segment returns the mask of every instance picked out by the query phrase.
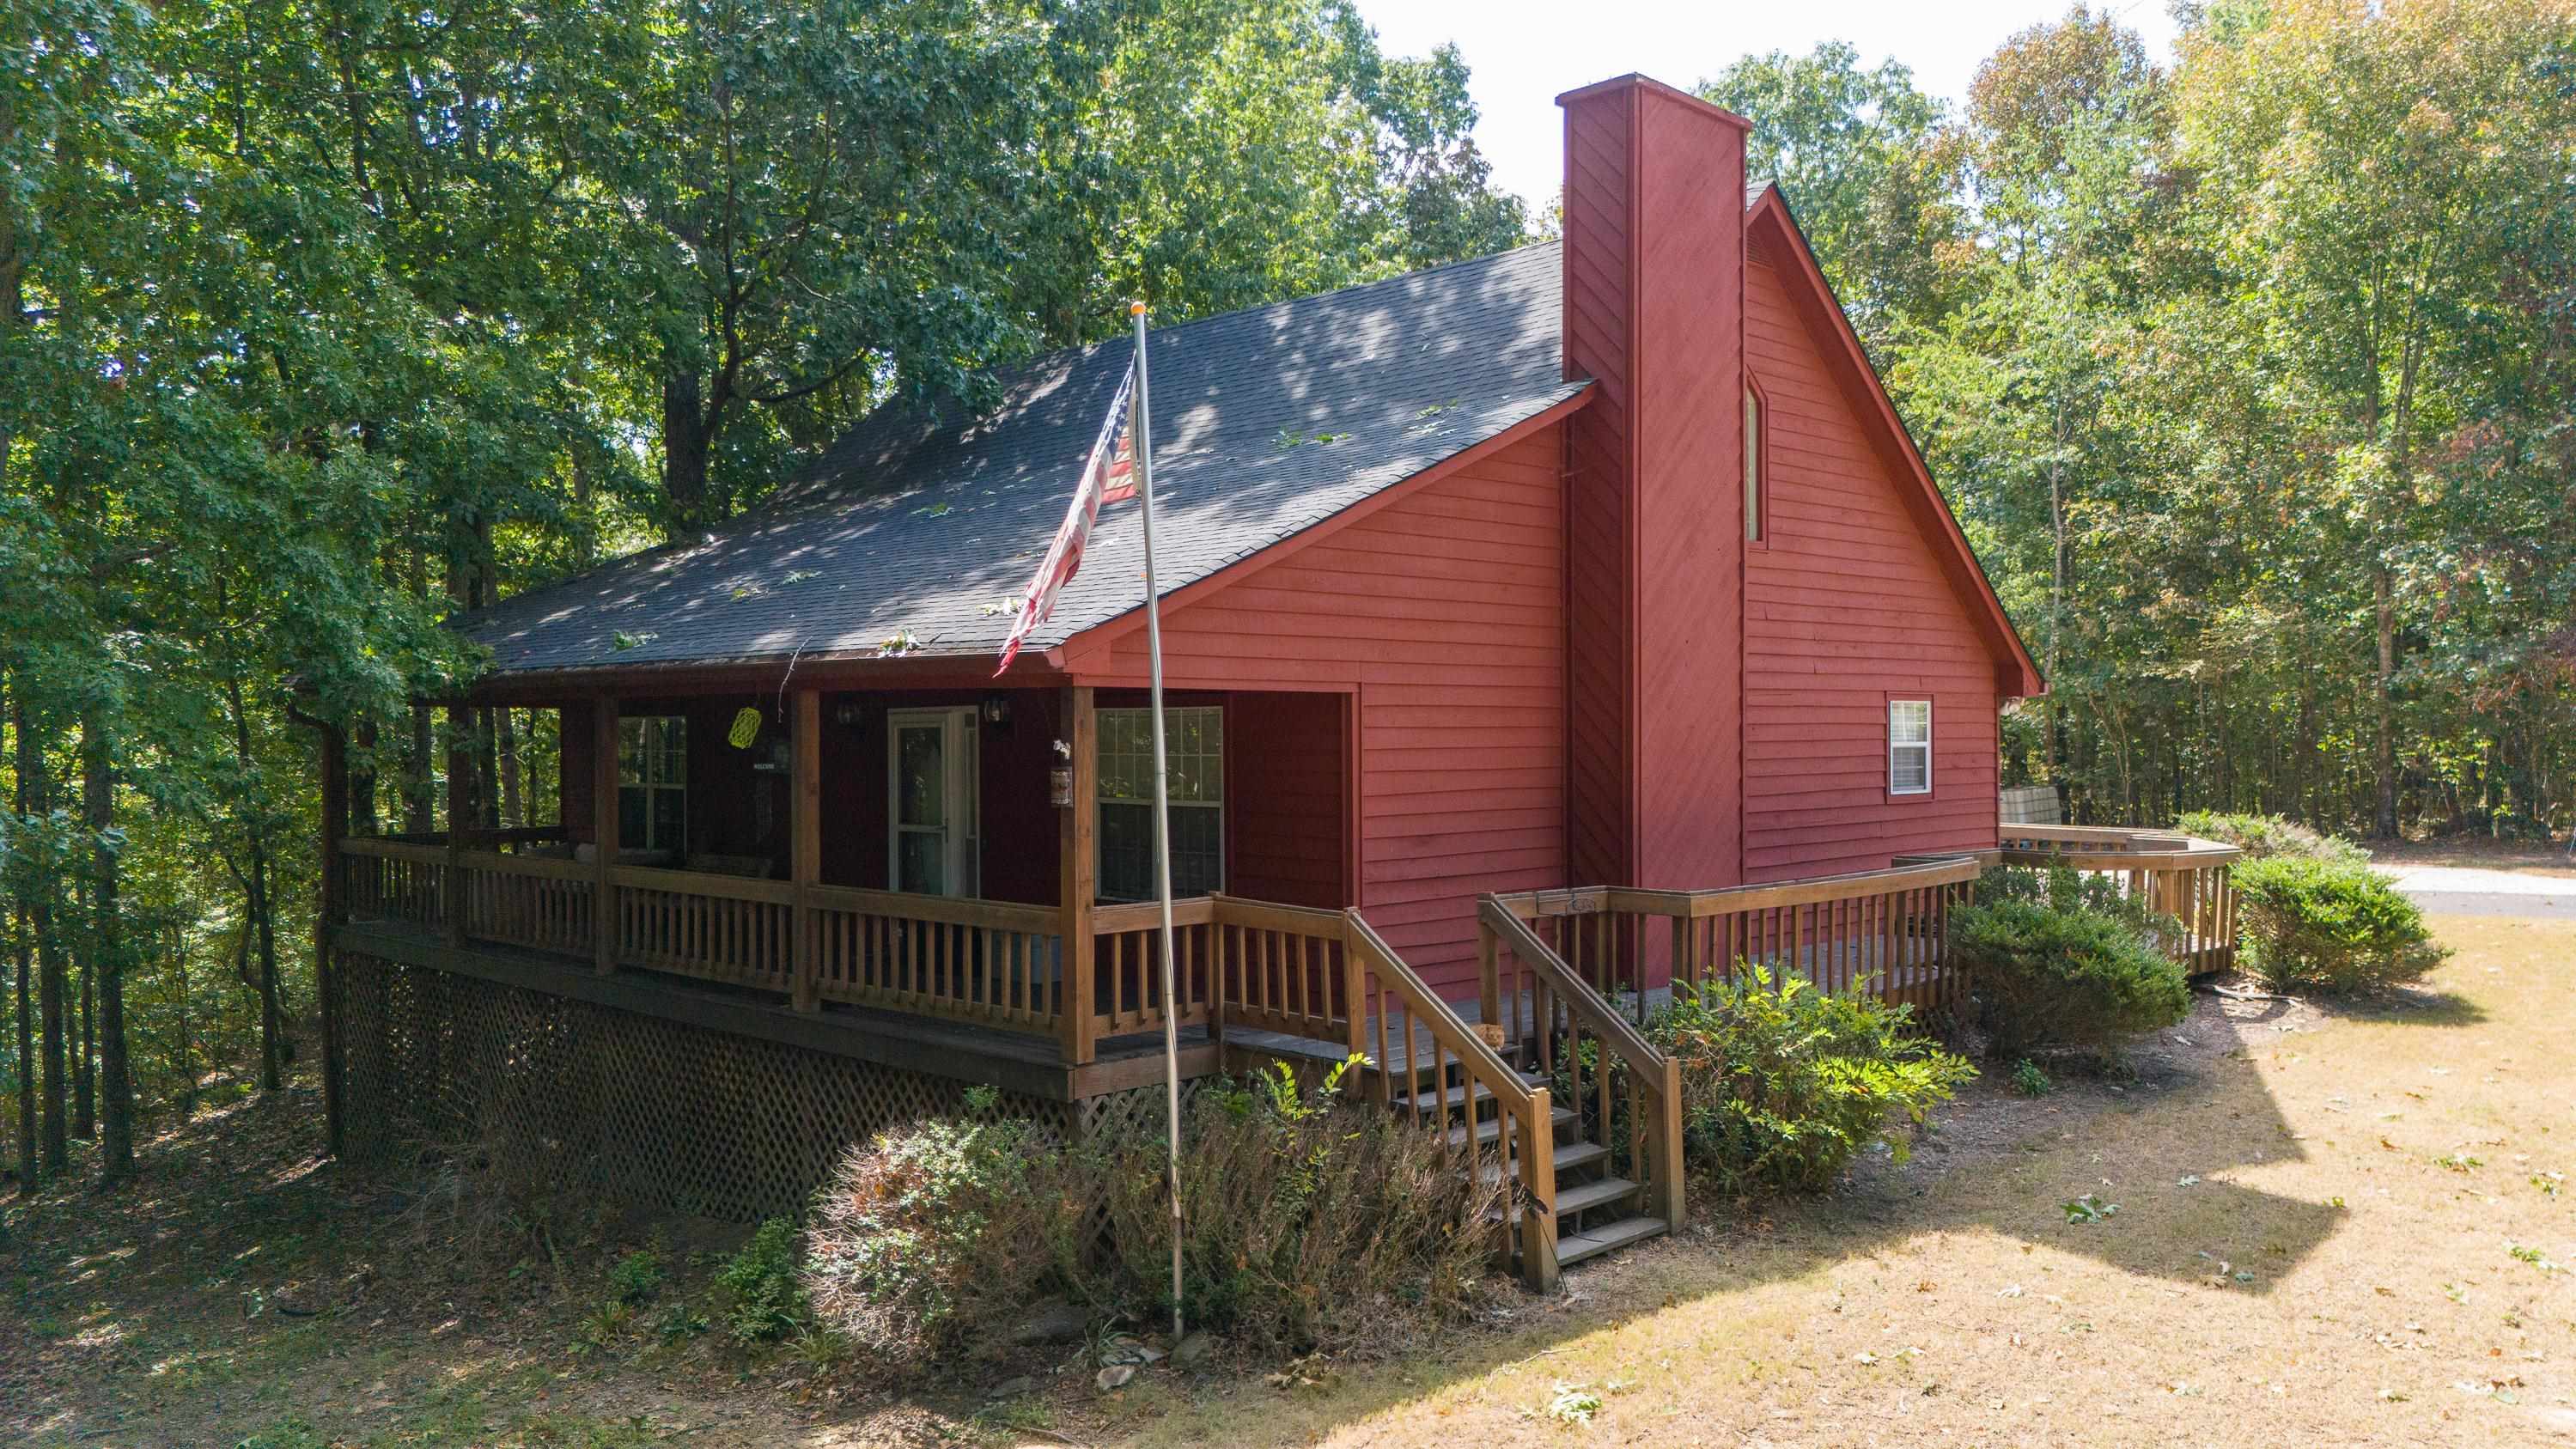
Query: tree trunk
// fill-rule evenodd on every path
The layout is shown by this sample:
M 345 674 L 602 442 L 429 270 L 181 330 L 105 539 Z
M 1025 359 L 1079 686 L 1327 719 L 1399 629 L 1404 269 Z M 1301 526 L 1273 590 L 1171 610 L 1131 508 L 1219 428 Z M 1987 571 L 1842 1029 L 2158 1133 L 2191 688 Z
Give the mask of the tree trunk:
M 2396 665 L 2396 616 L 2392 574 L 2384 563 L 2375 570 L 2374 585 L 2375 602 L 2376 664 L 2374 710 L 2374 758 L 2376 782 L 2373 833 L 2379 838 L 2393 840 L 2399 837 L 2398 787 L 2393 719 L 2393 694 Z
M 108 842 L 115 823 L 112 743 L 95 711 L 83 725 L 84 810 L 93 839 L 93 977 L 96 993 L 97 1065 L 100 1112 L 99 1161 L 101 1180 L 112 1184 L 130 1176 L 133 1160 L 133 1105 L 125 1030 L 122 982 L 123 938 L 119 917 L 120 863 L 118 847 Z
M 179 1114 L 182 1125 L 193 1119 L 201 1081 L 193 1043 L 187 936 L 185 926 L 173 926 L 171 934 L 171 948 L 177 988 L 176 1009 L 178 1031 L 177 1066 L 181 1081 Z
M 435 793 L 432 762 L 433 738 L 431 714 L 428 706 L 416 703 L 412 707 L 408 752 L 404 830 L 415 835 L 426 835 L 434 829 L 433 805 Z
M 30 1192 L 39 1178 L 34 1023 L 32 920 L 23 902 L 16 909 L 16 1061 L 21 1065 L 18 1095 L 18 1161 L 21 1193 Z
M 40 1174 L 50 1178 L 67 1171 L 65 1017 L 66 971 L 52 913 L 56 884 L 49 867 L 33 873 L 26 907 L 38 962 L 38 1008 L 41 1020 Z M 42 816 L 52 809 L 45 740 L 39 736 L 23 698 L 14 700 L 19 782 L 26 815 Z
M 248 868 L 243 878 L 247 916 L 244 931 L 255 932 L 259 964 L 254 986 L 260 1002 L 261 1026 L 260 1086 L 263 1092 L 275 1092 L 283 1087 L 284 1064 L 290 1052 L 280 1007 L 273 913 L 269 887 L 271 870 L 263 832 L 248 801 L 244 806 Z M 232 716 L 236 757 L 246 774 L 251 760 L 250 733 L 238 671 L 226 677 L 227 699 Z
M 77 1028 L 73 1072 L 74 1106 L 73 1138 L 83 1141 L 96 1140 L 95 1078 L 96 1052 L 95 1009 L 95 958 L 78 961 Z M 86 881 L 75 892 L 75 930 L 85 927 L 91 914 L 91 894 Z M 84 942 L 83 956 L 89 956 L 96 943 Z
M 663 493 L 668 514 L 668 536 L 674 540 L 690 535 L 721 521 L 709 492 L 709 463 L 713 430 L 712 421 L 703 405 L 700 379 L 694 370 L 674 366 L 666 370 L 662 389 Z
M 521 763 L 513 710 L 503 707 L 495 711 L 495 734 L 498 760 L 500 824 L 504 828 L 518 828 L 528 824 L 522 797 Z

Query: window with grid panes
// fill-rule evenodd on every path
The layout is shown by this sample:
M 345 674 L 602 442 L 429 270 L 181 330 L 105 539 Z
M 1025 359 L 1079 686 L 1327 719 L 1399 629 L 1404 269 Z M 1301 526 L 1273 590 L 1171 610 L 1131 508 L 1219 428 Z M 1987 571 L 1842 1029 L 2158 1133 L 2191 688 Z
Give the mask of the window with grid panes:
M 1890 793 L 1900 795 L 1929 794 L 1932 788 L 1932 706 L 1929 700 L 1897 700 L 1889 702 Z
M 1150 710 L 1105 708 L 1096 715 L 1099 794 L 1097 841 L 1098 892 L 1104 899 L 1150 900 L 1155 892 L 1152 822 L 1153 764 Z M 1202 895 L 1224 889 L 1224 712 L 1215 706 L 1165 709 L 1167 783 L 1173 892 L 1176 897 Z
M 625 850 L 686 851 L 686 720 L 676 716 L 638 716 L 619 719 L 619 848 Z

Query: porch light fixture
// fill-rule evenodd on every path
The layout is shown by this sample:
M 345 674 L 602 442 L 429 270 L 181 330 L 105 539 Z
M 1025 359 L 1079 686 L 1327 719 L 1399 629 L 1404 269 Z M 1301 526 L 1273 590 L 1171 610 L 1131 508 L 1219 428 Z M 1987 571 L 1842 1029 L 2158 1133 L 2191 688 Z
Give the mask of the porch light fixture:
M 1010 696 L 1005 693 L 992 693 L 984 696 L 981 707 L 981 714 L 984 724 L 995 728 L 1007 730 L 1011 722 L 1011 707 Z
M 860 707 L 853 701 L 845 700 L 835 706 L 835 721 L 843 727 L 855 728 L 861 723 Z

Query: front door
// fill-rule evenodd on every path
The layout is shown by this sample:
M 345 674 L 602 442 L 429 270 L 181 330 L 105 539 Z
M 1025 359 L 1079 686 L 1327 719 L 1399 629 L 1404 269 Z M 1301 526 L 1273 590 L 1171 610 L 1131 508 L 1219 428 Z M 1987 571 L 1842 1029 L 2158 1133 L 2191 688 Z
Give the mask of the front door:
M 977 715 L 972 706 L 951 709 L 899 710 L 889 712 L 889 887 L 899 892 L 971 897 L 980 892 L 980 852 Z

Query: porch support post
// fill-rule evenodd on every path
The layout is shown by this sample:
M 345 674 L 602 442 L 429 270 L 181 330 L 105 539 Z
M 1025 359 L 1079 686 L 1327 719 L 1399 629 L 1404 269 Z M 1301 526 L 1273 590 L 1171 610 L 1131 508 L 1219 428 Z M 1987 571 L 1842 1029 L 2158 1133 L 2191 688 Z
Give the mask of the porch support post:
M 342 1046 L 335 975 L 332 962 L 333 934 L 344 915 L 344 863 L 339 846 L 348 829 L 350 789 L 344 736 L 339 725 L 324 723 L 321 733 L 321 900 L 316 925 L 316 981 L 322 1037 L 322 1079 L 328 1152 L 337 1157 L 343 1151 Z
M 616 970 L 619 931 L 612 874 L 618 851 L 619 831 L 619 715 L 617 698 L 603 695 L 593 700 L 592 797 L 595 869 L 593 927 L 596 973 L 607 976 Z
M 791 872 L 794 888 L 792 941 L 793 945 L 792 1003 L 796 1010 L 813 1011 L 819 1008 L 819 945 L 816 916 L 810 901 L 811 888 L 820 881 L 820 693 L 808 688 L 794 692 L 790 753 L 793 788 L 790 808 Z
M 1093 1057 L 1094 947 L 1092 913 L 1096 889 L 1095 839 L 1097 779 L 1096 720 L 1092 687 L 1071 685 L 1062 691 L 1061 721 L 1071 755 L 1072 785 L 1070 803 L 1060 814 L 1060 888 L 1062 977 L 1058 993 L 1059 1032 L 1064 1060 L 1069 1065 L 1086 1065 Z
M 473 775 L 476 759 L 473 745 L 475 709 L 453 703 L 446 708 L 449 731 L 445 878 L 441 901 L 445 941 L 450 947 L 460 947 L 465 943 L 468 908 L 462 856 L 477 819 Z

